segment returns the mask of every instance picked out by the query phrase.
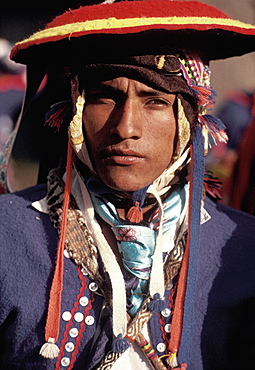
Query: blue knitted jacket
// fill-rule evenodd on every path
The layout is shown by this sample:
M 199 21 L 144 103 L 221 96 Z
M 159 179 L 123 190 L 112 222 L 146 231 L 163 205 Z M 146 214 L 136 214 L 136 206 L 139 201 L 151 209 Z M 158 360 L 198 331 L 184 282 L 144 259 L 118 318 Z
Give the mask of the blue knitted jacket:
M 30 204 L 46 195 L 46 186 L 40 185 L 17 193 L 0 196 L 1 223 L 0 229 L 0 370 L 44 370 L 58 369 L 93 370 L 110 347 L 112 335 L 111 322 L 111 310 L 106 308 L 102 313 L 103 299 L 94 283 L 75 266 L 71 259 L 65 258 L 64 288 L 62 298 L 60 335 L 58 341 L 61 356 L 56 360 L 45 360 L 39 354 L 40 348 L 45 341 L 44 333 L 50 288 L 54 270 L 58 238 L 56 231 L 52 226 L 48 215 L 38 212 Z M 255 218 L 207 199 L 206 208 L 211 216 L 210 220 L 201 226 L 200 244 L 197 277 L 194 283 L 195 299 L 192 303 L 193 313 L 193 320 L 185 324 L 189 328 L 183 328 L 180 351 L 180 361 L 188 363 L 188 370 L 235 370 L 254 369 L 255 334 Z M 162 341 L 162 333 L 160 329 L 158 314 L 152 316 L 150 325 L 153 336 L 153 346 L 156 350 Z M 99 317 L 101 325 L 101 333 L 97 340 L 93 340 Z

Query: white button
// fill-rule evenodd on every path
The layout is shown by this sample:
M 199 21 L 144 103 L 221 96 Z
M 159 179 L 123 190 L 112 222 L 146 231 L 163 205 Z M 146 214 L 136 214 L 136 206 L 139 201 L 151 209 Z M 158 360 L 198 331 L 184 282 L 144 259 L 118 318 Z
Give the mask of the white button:
M 88 273 L 86 269 L 82 268 L 81 270 L 83 274 L 84 275 L 88 275 Z
M 64 255 L 66 258 L 70 258 L 69 252 L 65 249 L 64 251 Z
M 66 342 L 65 348 L 67 352 L 72 352 L 74 349 L 75 348 L 74 343 L 70 342 L 69 342 L 67 344 Z
M 163 343 L 159 343 L 157 346 L 157 351 L 160 352 L 164 352 L 166 348 L 166 345 Z
M 85 319 L 85 323 L 88 325 L 93 325 L 95 320 L 94 321 L 94 317 L 92 316 L 87 316 Z
M 78 329 L 77 328 L 74 328 L 70 329 L 69 333 L 72 338 L 74 338 L 78 336 Z
M 89 301 L 88 297 L 84 296 L 82 297 L 81 297 L 79 302 L 81 306 L 87 306 Z
M 93 282 L 92 281 L 89 285 L 89 289 L 93 292 L 95 292 L 98 288 L 98 287 L 97 283 Z
M 165 308 L 165 309 L 161 311 L 162 316 L 165 317 L 169 317 L 171 314 L 171 310 L 169 308 Z
M 68 321 L 71 320 L 72 316 L 71 312 L 67 311 L 65 311 L 64 313 L 63 311 L 62 318 L 64 321 Z
M 81 312 L 77 312 L 74 316 L 74 320 L 77 322 L 82 322 L 84 317 L 84 316 Z
M 69 366 L 70 362 L 70 359 L 67 357 L 63 357 L 61 361 L 61 365 L 65 367 Z
M 164 328 L 165 330 L 165 332 L 170 333 L 171 331 L 171 324 L 166 324 Z

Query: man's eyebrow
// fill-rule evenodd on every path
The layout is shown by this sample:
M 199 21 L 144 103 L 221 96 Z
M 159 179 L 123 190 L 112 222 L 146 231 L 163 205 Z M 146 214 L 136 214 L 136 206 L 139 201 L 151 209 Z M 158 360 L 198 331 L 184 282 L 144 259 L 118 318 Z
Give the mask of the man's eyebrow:
M 101 92 L 107 91 L 105 92 L 109 91 L 116 92 L 120 91 L 121 93 L 121 90 L 115 88 L 115 87 L 107 85 L 101 84 L 96 84 L 98 85 L 89 86 L 86 88 L 84 89 L 88 92 L 98 92 L 96 91 L 100 92 L 103 91 Z
M 138 93 L 140 94 L 152 96 L 155 95 L 153 96 L 157 95 L 155 96 L 161 96 L 165 94 L 170 94 L 167 92 L 151 88 L 149 89 L 142 90 Z
M 125 92 L 121 91 L 123 90 L 116 87 L 99 82 L 98 84 L 88 86 L 85 89 L 86 93 L 91 94 L 99 92 L 105 92 L 117 94 L 125 94 Z M 172 94 L 168 92 L 163 90 L 154 89 L 153 87 L 147 86 L 148 87 L 143 89 L 141 86 L 141 89 L 137 91 L 138 96 L 144 97 L 149 96 L 157 96 L 159 97 L 163 95 L 167 95 Z
M 113 86 L 104 84 L 103 83 L 99 83 L 99 84 L 92 86 L 88 86 L 86 90 L 88 92 L 92 92 L 90 93 L 97 92 L 102 92 L 106 91 L 107 92 L 124 93 L 122 90 Z M 138 95 L 145 96 L 161 96 L 166 94 L 170 94 L 170 93 L 165 91 L 152 88 L 148 86 L 148 89 L 141 89 L 138 91 Z

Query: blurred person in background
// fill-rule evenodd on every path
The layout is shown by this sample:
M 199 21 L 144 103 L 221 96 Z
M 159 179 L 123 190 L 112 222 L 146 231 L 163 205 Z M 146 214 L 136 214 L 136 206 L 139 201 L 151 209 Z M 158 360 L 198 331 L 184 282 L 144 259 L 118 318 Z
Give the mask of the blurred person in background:
M 3 151 L 4 146 L 12 131 L 18 118 L 21 108 L 25 91 L 26 84 L 25 75 L 25 66 L 14 62 L 10 60 L 9 56 L 13 45 L 6 39 L 0 38 L 0 152 Z
M 238 150 L 243 138 L 243 136 L 247 128 L 251 123 L 253 114 L 254 98 L 254 92 L 236 91 L 232 91 L 227 93 L 218 109 L 216 110 L 215 114 L 223 123 L 226 127 L 226 132 L 228 136 L 228 140 L 226 143 L 222 142 L 212 146 L 206 159 L 206 166 L 207 170 L 212 172 L 215 177 L 217 177 L 222 184 L 222 202 L 225 204 L 232 205 L 231 196 L 232 178 L 231 178 L 238 156 Z M 235 182 L 235 187 L 238 185 Z
M 255 94 L 252 94 L 251 99 L 253 104 L 251 110 L 250 108 L 251 116 L 249 122 L 240 140 L 240 142 L 236 151 L 236 157 L 228 183 L 229 205 L 252 215 L 255 215 L 255 147 L 254 143 L 255 135 Z

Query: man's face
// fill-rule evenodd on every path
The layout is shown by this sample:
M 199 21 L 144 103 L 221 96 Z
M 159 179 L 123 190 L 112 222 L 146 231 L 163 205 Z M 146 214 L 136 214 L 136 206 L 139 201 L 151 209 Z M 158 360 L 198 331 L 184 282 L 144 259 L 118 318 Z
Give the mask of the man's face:
M 139 190 L 153 182 L 169 165 L 173 153 L 176 130 L 176 122 L 173 105 L 175 100 L 175 95 L 156 90 L 140 82 L 124 77 L 119 77 L 114 79 L 102 82 L 93 86 L 86 91 L 86 102 L 83 113 L 83 121 L 88 149 L 93 165 L 98 175 L 106 185 L 116 190 L 129 192 Z

